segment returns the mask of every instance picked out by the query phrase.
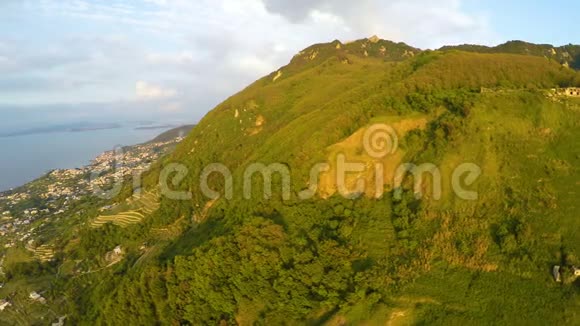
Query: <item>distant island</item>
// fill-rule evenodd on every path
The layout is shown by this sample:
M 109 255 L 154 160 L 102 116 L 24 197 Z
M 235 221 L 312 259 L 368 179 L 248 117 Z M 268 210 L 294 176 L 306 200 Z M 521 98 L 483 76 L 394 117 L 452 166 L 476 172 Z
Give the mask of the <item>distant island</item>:
M 167 124 L 163 125 L 159 125 L 147 126 L 136 127 L 135 130 L 149 130 L 164 129 L 177 127 L 175 125 Z
M 100 130 L 105 130 L 122 128 L 122 125 L 117 123 L 76 123 L 78 124 L 60 125 L 45 127 L 25 129 L 21 130 L 4 132 L 0 132 L 0 137 L 14 137 L 30 135 L 38 134 L 42 134 L 64 132 L 82 132 Z
M 64 133 L 71 132 L 69 133 L 116 129 L 123 128 L 123 125 L 119 123 L 86 123 L 81 123 L 62 125 L 34 128 L 25 129 L 13 131 L 0 132 L 0 137 L 4 138 L 7 137 L 14 137 L 39 134 L 56 133 Z M 188 131 L 193 127 L 192 125 L 180 126 L 173 124 L 163 124 L 161 125 L 151 125 L 143 126 L 143 125 L 133 128 L 136 130 L 148 130 L 167 129 L 174 128 L 168 132 Z

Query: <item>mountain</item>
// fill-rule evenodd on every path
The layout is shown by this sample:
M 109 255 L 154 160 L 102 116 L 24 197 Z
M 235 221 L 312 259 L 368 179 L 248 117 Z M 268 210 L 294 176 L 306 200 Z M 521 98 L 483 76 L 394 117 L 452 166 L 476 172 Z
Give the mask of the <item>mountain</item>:
M 578 324 L 579 284 L 574 275 L 580 249 L 577 193 L 580 182 L 580 96 L 568 96 L 561 89 L 580 85 L 580 73 L 560 60 L 564 55 L 558 47 L 554 57 L 541 55 L 545 46 L 511 44 L 494 48 L 463 46 L 427 51 L 373 37 L 348 43 L 337 41 L 314 45 L 295 55 L 289 63 L 224 101 L 204 117 L 170 155 L 159 160 L 139 180 L 138 194 L 132 193 L 136 180 L 129 180 L 119 195 L 107 202 L 87 199 L 77 209 L 44 225 L 60 231 L 55 235 L 33 234 L 39 245 L 49 245 L 59 253 L 55 259 L 34 268 L 14 263 L 7 284 L 19 282 L 45 291 L 50 308 L 74 323 L 120 324 L 326 324 Z M 40 281 L 58 270 L 58 276 L 53 282 Z M 417 166 L 404 176 L 396 171 Z M 252 176 L 252 171 L 264 172 L 266 177 Z M 340 179 L 342 169 L 353 170 Z M 271 180 L 271 191 L 263 184 Z
M 455 50 L 485 53 L 507 53 L 527 55 L 539 56 L 554 60 L 566 66 L 579 70 L 580 68 L 580 46 L 571 44 L 563 46 L 557 47 L 547 44 L 535 44 L 522 41 L 512 41 L 493 47 L 474 45 L 447 46 L 441 48 L 442 51 Z
M 164 142 L 172 140 L 179 137 L 179 138 L 187 136 L 187 134 L 196 126 L 194 125 L 184 125 L 169 130 L 164 132 L 150 141 L 148 142 L 151 143 Z

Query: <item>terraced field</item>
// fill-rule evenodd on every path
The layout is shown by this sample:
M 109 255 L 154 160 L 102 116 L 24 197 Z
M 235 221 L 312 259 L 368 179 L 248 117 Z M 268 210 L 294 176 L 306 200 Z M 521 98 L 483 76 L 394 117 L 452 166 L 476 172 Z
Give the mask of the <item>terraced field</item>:
M 135 211 L 128 211 L 124 212 L 114 215 L 101 215 L 91 222 L 90 226 L 93 228 L 97 228 L 102 226 L 108 223 L 112 223 L 121 227 L 126 227 L 133 224 L 139 223 L 145 217 L 142 213 Z
M 43 262 L 49 261 L 53 258 L 54 254 L 54 250 L 52 246 L 50 245 L 46 245 L 46 244 L 40 246 L 33 250 L 35 258 Z
M 115 214 L 103 215 L 98 216 L 98 217 L 89 223 L 92 228 L 98 228 L 108 223 L 112 223 L 121 227 L 124 227 L 141 222 L 146 216 L 151 214 L 157 210 L 159 206 L 158 198 L 156 193 L 145 193 L 138 199 L 129 201 L 128 204 L 133 209 Z
M 143 212 L 147 215 L 152 213 L 156 211 L 159 207 L 158 196 L 156 193 L 145 193 L 137 202 L 142 208 Z

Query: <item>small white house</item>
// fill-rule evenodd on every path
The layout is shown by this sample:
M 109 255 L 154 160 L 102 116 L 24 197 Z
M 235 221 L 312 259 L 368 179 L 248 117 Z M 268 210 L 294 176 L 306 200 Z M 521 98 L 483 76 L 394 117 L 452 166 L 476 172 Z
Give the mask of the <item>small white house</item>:
M 119 245 L 115 247 L 113 251 L 114 251 L 115 254 L 120 255 L 123 253 L 122 247 Z
M 58 318 L 58 322 L 52 323 L 52 326 L 63 326 L 64 324 L 64 320 L 65 320 L 67 316 L 65 315 L 66 316 L 62 316 Z
M 29 298 L 33 300 L 33 301 L 37 301 L 43 303 L 46 301 L 44 297 L 43 297 L 35 291 L 33 291 L 29 294 Z
M 561 282 L 560 270 L 560 266 L 557 265 L 553 267 L 552 273 L 555 281 L 557 282 Z
M 10 302 L 4 299 L 0 300 L 0 311 L 3 311 L 8 307 L 12 305 Z

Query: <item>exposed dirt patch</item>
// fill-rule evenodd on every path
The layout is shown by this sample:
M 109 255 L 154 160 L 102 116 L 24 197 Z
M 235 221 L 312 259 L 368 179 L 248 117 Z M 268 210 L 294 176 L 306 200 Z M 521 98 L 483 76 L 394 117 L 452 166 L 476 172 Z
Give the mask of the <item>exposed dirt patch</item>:
M 364 137 L 365 133 L 370 126 L 358 130 L 346 139 L 327 148 L 328 152 L 327 160 L 330 165 L 330 170 L 320 175 L 318 187 L 319 195 L 324 198 L 328 198 L 340 190 L 337 175 L 337 160 L 340 155 L 344 155 L 345 162 L 362 164 L 366 167 L 361 172 L 347 173 L 344 180 L 343 194 L 354 194 L 359 192 L 357 188 L 357 183 L 364 182 L 364 187 L 362 192 L 367 196 L 374 197 L 381 195 L 386 186 L 387 192 L 392 186 L 396 170 L 401 163 L 404 156 L 404 151 L 398 148 L 393 152 L 381 158 L 373 158 L 367 151 L 364 144 Z M 396 137 L 401 140 L 407 132 L 416 129 L 424 129 L 428 122 L 427 118 L 421 116 L 420 118 L 399 120 L 400 121 L 384 121 L 385 124 L 392 127 L 396 133 Z
M 400 305 L 400 307 L 393 310 L 386 323 L 387 326 L 413 325 L 415 321 L 415 318 L 413 313 L 415 309 L 417 304 L 440 304 L 439 302 L 431 298 L 427 297 L 402 297 L 396 300 Z
M 256 119 L 255 124 L 256 127 L 260 127 L 265 123 L 265 119 L 262 115 L 258 115 Z
M 386 323 L 387 326 L 409 325 L 411 325 L 410 314 L 411 316 L 412 309 L 408 308 L 410 309 L 398 309 L 394 310 Z
M 203 222 L 207 217 L 207 215 L 212 206 L 216 203 L 218 199 L 214 199 L 209 201 L 204 205 L 204 208 L 198 213 L 194 213 L 193 218 L 194 221 L 198 223 L 201 222 Z
M 254 123 L 254 127 L 249 129 L 248 130 L 248 135 L 250 136 L 255 135 L 261 132 L 263 127 L 263 126 L 266 122 L 265 118 L 261 115 L 258 115 Z

